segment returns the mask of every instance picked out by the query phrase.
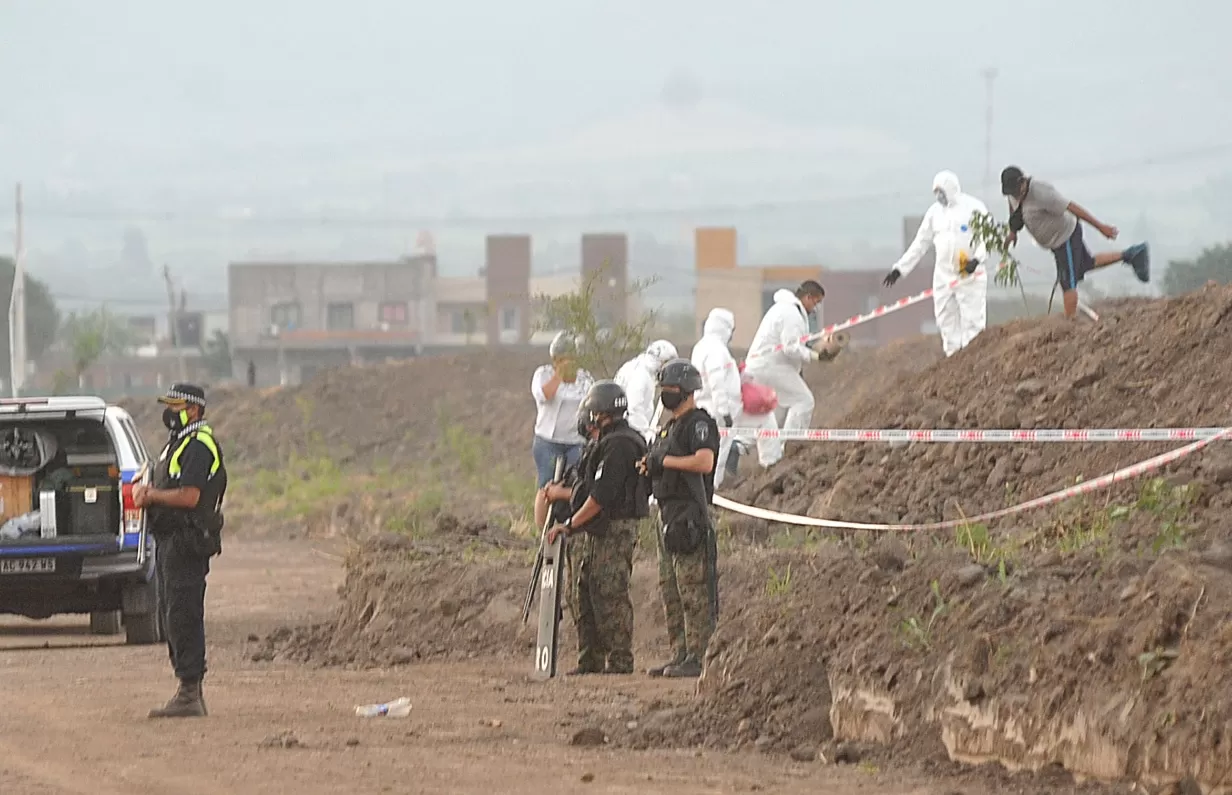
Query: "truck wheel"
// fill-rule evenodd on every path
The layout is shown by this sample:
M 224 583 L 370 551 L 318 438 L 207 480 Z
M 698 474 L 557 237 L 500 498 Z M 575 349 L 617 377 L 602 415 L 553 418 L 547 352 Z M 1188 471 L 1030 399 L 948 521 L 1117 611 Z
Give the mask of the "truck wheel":
M 118 635 L 121 631 L 121 613 L 117 610 L 99 611 L 90 613 L 90 634 L 95 635 Z
M 125 603 L 140 607 L 142 612 L 125 612 L 123 619 L 127 645 L 145 645 L 156 644 L 162 641 L 161 609 L 156 578 L 148 582 L 134 587 L 135 593 L 125 599 Z

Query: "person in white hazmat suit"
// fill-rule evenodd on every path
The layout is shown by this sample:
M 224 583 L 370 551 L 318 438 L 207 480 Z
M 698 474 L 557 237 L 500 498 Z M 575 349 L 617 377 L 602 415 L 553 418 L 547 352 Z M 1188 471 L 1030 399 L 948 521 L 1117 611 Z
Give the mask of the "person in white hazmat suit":
M 802 375 L 803 365 L 823 358 L 820 353 L 804 341 L 810 334 L 808 318 L 823 301 L 825 293 L 818 281 L 806 281 L 794 292 L 782 288 L 773 295 L 773 304 L 763 318 L 754 337 L 746 363 L 746 371 L 756 383 L 771 387 L 777 394 L 779 407 L 787 410 L 782 426 L 784 430 L 802 430 L 809 426 L 815 403 L 814 398 Z M 775 438 L 760 438 L 757 443 L 760 466 L 771 467 L 783 457 L 783 440 Z
M 613 379 L 625 391 L 628 401 L 626 418 L 630 426 L 643 435 L 648 441 L 652 439 L 654 420 L 658 403 L 656 396 L 657 374 L 661 367 L 669 361 L 678 358 L 677 349 L 670 341 L 660 339 L 650 343 L 646 350 L 621 366 Z
M 735 319 L 732 311 L 719 307 L 711 310 L 703 326 L 703 335 L 693 348 L 690 361 L 702 376 L 702 388 L 696 395 L 696 405 L 711 414 L 722 428 L 731 428 L 740 424 L 742 417 L 742 383 L 737 364 L 728 347 L 734 331 Z M 724 480 L 735 440 L 731 435 L 722 436 L 714 476 L 714 488 L 719 488 Z
M 978 199 L 961 191 L 958 178 L 952 171 L 940 171 L 935 178 L 932 186 L 936 200 L 928 209 L 913 241 L 882 282 L 891 288 L 899 279 L 912 271 L 932 244 L 936 261 L 933 281 L 935 318 L 942 340 L 944 352 L 947 358 L 966 346 L 986 327 L 987 295 L 987 274 L 976 267 L 988 257 L 985 243 L 973 241 L 971 218 L 975 212 L 987 213 L 986 205 Z M 962 280 L 955 289 L 944 289 L 955 280 Z

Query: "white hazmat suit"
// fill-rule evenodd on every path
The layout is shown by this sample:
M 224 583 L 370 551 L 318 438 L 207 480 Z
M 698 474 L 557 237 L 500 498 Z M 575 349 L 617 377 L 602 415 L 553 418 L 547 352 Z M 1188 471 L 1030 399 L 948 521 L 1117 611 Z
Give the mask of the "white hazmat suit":
M 668 340 L 657 340 L 649 345 L 645 351 L 622 365 L 612 379 L 625 391 L 628 401 L 626 416 L 628 424 L 649 440 L 653 437 L 652 427 L 655 423 L 657 374 L 662 366 L 678 356 L 676 347 Z
M 810 361 L 819 359 L 819 355 L 802 341 L 809 335 L 808 314 L 800 300 L 791 290 L 779 289 L 773 296 L 774 303 L 764 316 L 754 337 L 746 364 L 746 372 L 757 383 L 771 387 L 777 394 L 779 407 L 787 410 L 782 429 L 805 429 L 809 425 L 815 403 L 814 398 L 801 373 L 803 366 Z M 759 463 L 765 468 L 775 464 L 783 457 L 783 441 L 775 438 L 760 438 L 758 442 Z M 782 349 L 772 352 L 767 350 L 781 344 Z
M 987 213 L 987 207 L 978 199 L 962 192 L 958 178 L 952 171 L 941 171 L 934 179 L 933 188 L 938 200 L 929 207 L 912 243 L 891 270 L 891 274 L 908 275 L 923 257 L 931 243 L 937 255 L 933 282 L 935 318 L 942 339 L 944 355 L 950 356 L 970 343 L 986 327 L 987 276 L 984 268 L 978 268 L 973 275 L 962 274 L 959 269 L 971 258 L 985 264 L 988 255 L 985 245 L 974 241 L 970 221 L 975 212 Z M 942 289 L 961 277 L 962 283 L 953 290 Z M 887 284 L 893 284 L 897 277 L 887 278 Z
M 734 331 L 735 316 L 729 309 L 715 307 L 710 312 L 704 324 L 702 337 L 692 350 L 691 361 L 702 377 L 703 388 L 696 396 L 697 406 L 707 411 L 721 427 L 740 426 L 742 417 L 742 380 L 736 362 L 728 347 Z M 729 435 L 721 438 L 718 460 L 716 464 L 714 484 L 717 489 L 722 484 L 734 439 Z

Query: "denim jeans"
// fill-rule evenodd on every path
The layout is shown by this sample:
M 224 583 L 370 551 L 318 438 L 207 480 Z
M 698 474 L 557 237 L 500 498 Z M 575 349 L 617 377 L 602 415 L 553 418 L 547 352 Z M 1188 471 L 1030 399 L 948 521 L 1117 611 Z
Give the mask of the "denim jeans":
M 556 458 L 564 455 L 566 470 L 576 464 L 580 458 L 582 448 L 582 444 L 570 444 L 554 442 L 535 435 L 532 447 L 532 453 L 537 473 L 537 487 L 541 488 L 553 478 Z

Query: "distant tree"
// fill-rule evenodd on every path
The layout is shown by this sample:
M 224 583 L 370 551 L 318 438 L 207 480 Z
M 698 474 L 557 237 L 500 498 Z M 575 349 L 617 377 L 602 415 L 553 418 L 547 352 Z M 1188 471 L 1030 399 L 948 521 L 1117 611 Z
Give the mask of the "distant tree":
M 1195 260 L 1176 260 L 1170 261 L 1163 280 L 1163 292 L 1168 295 L 1177 295 L 1193 291 L 1200 288 L 1210 281 L 1222 284 L 1232 283 L 1232 244 L 1222 244 L 1206 248 Z
M 31 361 L 44 354 L 54 341 L 60 321 L 59 312 L 46 284 L 27 273 L 25 278 L 27 355 Z M 15 267 L 12 259 L 0 257 L 0 305 L 5 319 L 0 325 L 0 376 L 6 380 L 10 371 L 8 309 L 11 299 Z
M 623 362 L 643 351 L 648 343 L 648 332 L 656 326 L 658 319 L 655 311 L 644 312 L 634 318 L 624 320 L 605 317 L 602 310 L 604 293 L 611 295 L 603 283 L 607 281 L 606 263 L 582 283 L 577 291 L 558 296 L 536 295 L 533 299 L 539 309 L 539 317 L 533 328 L 538 331 L 568 331 L 579 340 L 578 365 L 599 378 L 610 378 Z M 637 281 L 626 291 L 625 298 L 644 292 L 649 282 Z
M 217 378 L 228 378 L 232 373 L 232 359 L 228 335 L 221 330 L 215 330 L 213 336 L 206 342 L 203 352 L 203 358 L 209 372 L 213 376 Z
M 86 313 L 71 313 L 64 319 L 59 336 L 71 353 L 73 364 L 73 373 L 79 386 L 82 385 L 84 373 L 100 358 L 107 353 L 121 353 L 134 343 L 132 332 L 122 318 L 117 318 L 103 307 Z

